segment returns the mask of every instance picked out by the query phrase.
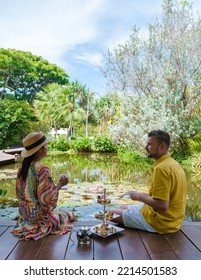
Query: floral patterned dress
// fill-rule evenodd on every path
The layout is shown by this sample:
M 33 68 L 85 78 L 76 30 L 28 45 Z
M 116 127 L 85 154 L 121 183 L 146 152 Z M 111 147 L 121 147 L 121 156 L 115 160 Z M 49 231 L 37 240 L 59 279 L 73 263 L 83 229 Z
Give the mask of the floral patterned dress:
M 39 162 L 34 162 L 30 165 L 26 182 L 22 182 L 18 177 L 16 183 L 16 195 L 19 201 L 19 216 L 16 227 L 12 231 L 14 235 L 19 236 L 21 239 L 28 240 L 32 238 L 36 240 L 40 239 L 44 237 L 49 234 L 54 234 L 61 235 L 71 231 L 72 225 L 69 223 L 74 220 L 74 218 L 71 213 L 69 213 L 63 210 L 53 210 L 56 208 L 58 199 L 58 191 L 52 180 L 50 169 L 47 166 L 43 165 Z

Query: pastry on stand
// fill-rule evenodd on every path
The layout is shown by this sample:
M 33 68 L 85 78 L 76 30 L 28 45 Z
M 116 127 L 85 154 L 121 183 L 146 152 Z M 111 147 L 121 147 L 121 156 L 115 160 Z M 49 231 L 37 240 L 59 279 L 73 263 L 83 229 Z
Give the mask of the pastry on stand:
M 96 218 L 103 220 L 103 223 L 95 226 L 92 229 L 94 234 L 96 234 L 104 238 L 109 236 L 117 232 L 123 231 L 125 229 L 111 225 L 107 223 L 107 220 L 111 220 L 111 219 L 113 216 L 113 214 L 108 211 L 106 211 L 106 205 L 110 204 L 111 203 L 111 199 L 106 196 L 106 189 L 104 189 L 102 195 L 98 195 L 97 198 L 97 202 L 103 205 L 103 211 L 99 211 L 99 212 L 100 213 L 96 214 Z
M 100 235 L 105 236 L 109 235 L 108 234 L 109 228 L 107 223 L 102 223 L 99 228 L 99 231 Z
M 106 221 L 108 221 L 114 218 L 114 214 L 109 211 L 105 210 Z M 93 216 L 96 216 L 94 217 L 103 221 L 104 219 L 104 212 L 102 211 L 100 211 Z
M 110 204 L 111 203 L 111 199 L 107 198 L 106 193 L 106 189 L 103 190 L 103 195 L 98 195 L 97 198 L 97 202 L 101 204 L 102 204 L 104 209 L 103 210 L 103 223 L 106 224 L 106 205 Z

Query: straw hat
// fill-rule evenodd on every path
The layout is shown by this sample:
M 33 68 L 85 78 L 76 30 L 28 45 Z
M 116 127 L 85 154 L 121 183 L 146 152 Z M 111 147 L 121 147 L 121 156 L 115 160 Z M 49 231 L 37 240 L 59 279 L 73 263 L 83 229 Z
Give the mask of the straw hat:
M 52 139 L 50 138 L 46 138 L 42 132 L 32 132 L 25 137 L 22 142 L 24 146 L 24 148 L 21 153 L 21 156 L 24 158 L 28 157 L 34 154 L 35 153 L 50 140 Z

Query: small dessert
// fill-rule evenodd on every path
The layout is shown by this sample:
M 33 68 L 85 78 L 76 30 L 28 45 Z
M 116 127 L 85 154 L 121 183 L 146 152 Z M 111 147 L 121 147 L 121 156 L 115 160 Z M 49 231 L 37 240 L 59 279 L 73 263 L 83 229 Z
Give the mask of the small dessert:
M 99 211 L 99 212 L 95 214 L 95 218 L 103 220 L 104 218 L 104 212 L 103 211 Z
M 115 233 L 116 232 L 116 228 L 112 226 L 110 228 L 111 233 Z
M 102 225 L 101 223 L 100 230 L 100 235 L 106 236 L 107 234 L 108 236 L 108 224 L 104 223 Z
M 93 228 L 95 233 L 98 233 L 99 229 L 99 228 L 100 227 L 96 226 Z
M 105 204 L 110 204 L 111 203 L 111 199 L 107 198 L 105 200 Z
M 99 212 L 95 214 L 95 218 L 102 220 L 104 220 L 104 212 L 103 211 L 99 211 Z M 113 213 L 112 213 L 109 211 L 105 211 L 105 214 L 106 220 L 111 220 L 113 217 Z
M 112 219 L 114 214 L 109 211 L 106 213 L 106 220 L 111 220 Z
M 102 195 L 98 195 L 97 198 L 97 203 L 101 203 L 103 198 L 102 199 Z
M 98 195 L 97 198 L 97 203 L 104 204 L 110 204 L 111 203 L 111 199 L 108 198 L 102 195 Z

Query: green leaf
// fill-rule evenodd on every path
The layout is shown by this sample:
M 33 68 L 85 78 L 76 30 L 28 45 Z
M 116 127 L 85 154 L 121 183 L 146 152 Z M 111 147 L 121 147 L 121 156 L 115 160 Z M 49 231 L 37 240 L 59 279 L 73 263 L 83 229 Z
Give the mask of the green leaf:
M 0 196 L 2 197 L 6 195 L 7 191 L 8 190 L 4 190 L 0 189 Z

